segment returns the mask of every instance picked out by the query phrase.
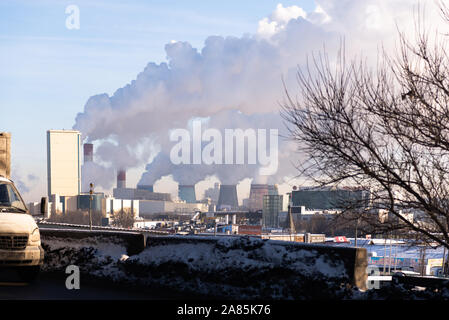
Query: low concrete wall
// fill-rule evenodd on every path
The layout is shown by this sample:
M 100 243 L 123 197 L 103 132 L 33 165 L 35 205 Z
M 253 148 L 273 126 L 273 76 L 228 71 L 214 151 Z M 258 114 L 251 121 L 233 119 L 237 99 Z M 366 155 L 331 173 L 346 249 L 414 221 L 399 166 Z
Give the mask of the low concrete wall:
M 229 299 L 343 299 L 354 286 L 364 290 L 366 283 L 366 249 L 297 243 L 272 240 L 266 240 L 250 237 L 174 236 L 148 236 L 147 245 L 144 251 L 120 263 L 119 267 L 127 276 L 143 286 L 164 286 L 189 293 L 197 293 L 214 297 Z
M 252 237 L 230 236 L 215 237 L 211 236 L 149 236 L 145 239 L 142 233 L 80 230 L 41 229 L 42 244 L 46 251 L 44 271 L 51 272 L 63 272 L 68 265 L 73 264 L 78 265 L 83 274 L 122 284 L 143 287 L 164 287 L 182 292 L 188 295 L 193 294 L 219 298 L 242 299 L 344 299 L 351 287 L 365 288 L 367 259 L 365 249 L 259 239 Z M 130 258 L 122 258 L 125 251 Z
M 422 276 L 403 275 L 399 275 L 402 273 L 399 272 L 391 278 L 394 285 L 398 284 L 402 284 L 409 287 L 415 287 L 415 286 L 435 289 L 440 290 L 443 288 L 449 289 L 449 279 L 445 278 L 440 278 L 429 276 L 420 277 Z
M 367 265 L 367 252 L 365 248 L 343 247 L 318 244 L 311 244 L 273 240 L 258 240 L 260 241 L 246 242 L 252 245 L 245 245 L 245 242 L 236 242 L 238 249 L 249 250 L 262 247 L 266 242 L 271 245 L 285 248 L 286 252 L 291 253 L 302 251 L 313 251 L 335 263 L 340 262 L 344 265 L 345 272 L 349 280 L 349 284 L 357 287 L 361 289 L 366 289 L 366 285 L 367 275 L 366 271 Z M 218 242 L 220 237 L 183 236 L 148 236 L 146 242 L 147 250 L 158 247 L 171 245 L 200 244 L 207 243 L 216 247 L 220 245 Z M 231 237 L 235 239 L 241 238 L 245 239 L 250 237 Z M 236 249 L 237 247 L 231 245 L 229 249 Z M 251 238 L 254 240 L 257 238 Z M 290 261 L 292 264 L 294 261 Z M 270 259 L 270 257 L 265 258 Z
M 93 238 L 98 242 L 117 244 L 125 246 L 127 255 L 134 255 L 143 251 L 145 247 L 145 236 L 141 233 L 136 232 L 112 231 L 85 230 L 63 229 L 40 228 L 41 239 L 44 246 L 47 241 L 55 239 L 76 243 L 83 239 Z

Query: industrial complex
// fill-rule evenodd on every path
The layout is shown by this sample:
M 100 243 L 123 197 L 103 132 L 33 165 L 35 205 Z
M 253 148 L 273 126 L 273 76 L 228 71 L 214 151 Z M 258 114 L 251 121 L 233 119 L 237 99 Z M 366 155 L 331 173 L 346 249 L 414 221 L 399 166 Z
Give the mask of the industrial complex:
M 302 221 L 307 222 L 317 217 L 332 219 L 348 202 L 357 203 L 365 207 L 370 207 L 370 189 L 353 188 L 349 187 L 331 188 L 304 187 L 293 190 L 286 195 L 280 194 L 278 184 L 250 184 L 249 197 L 239 202 L 236 184 L 225 184 L 215 183 L 213 187 L 206 190 L 203 197 L 199 200 L 195 184 L 179 184 L 177 198 L 168 193 L 159 192 L 150 184 L 127 185 L 126 168 L 115 168 L 116 184 L 111 193 L 95 192 L 94 188 L 96 181 L 83 181 L 91 184 L 91 190 L 82 190 L 83 165 L 95 162 L 93 143 L 82 143 L 81 132 L 74 130 L 47 130 L 47 181 L 48 193 L 42 202 L 32 202 L 28 204 L 30 213 L 37 216 L 41 215 L 41 205 L 47 206 L 43 218 L 49 220 L 66 216 L 94 212 L 101 215 L 102 226 L 114 225 L 119 216 L 125 212 L 130 215 L 132 222 L 131 228 L 148 229 L 159 228 L 173 233 L 188 234 L 241 234 L 295 241 L 324 241 L 324 235 L 307 236 L 307 227 L 297 233 L 294 224 Z M 1 132 L 0 137 L 0 175 L 10 176 L 10 153 L 11 135 Z
M 157 216 L 169 214 L 176 215 L 186 215 L 205 214 L 210 218 L 216 212 L 234 212 L 257 211 L 264 215 L 267 227 L 279 227 L 279 213 L 283 210 L 282 197 L 278 195 L 277 186 L 272 186 L 260 184 L 252 184 L 249 199 L 245 199 L 243 203 L 249 203 L 248 207 L 239 205 L 236 185 L 225 185 L 215 184 L 214 188 L 206 191 L 204 199 L 197 199 L 195 185 L 178 185 L 178 199 L 173 199 L 169 193 L 161 193 L 154 190 L 153 185 L 138 185 L 134 187 L 127 186 L 126 177 L 126 169 L 120 168 L 116 169 L 117 179 L 116 187 L 112 191 L 112 195 L 94 192 L 90 194 L 81 192 L 81 177 L 82 163 L 86 164 L 94 161 L 94 146 L 90 143 L 81 144 L 81 132 L 73 130 L 47 130 L 47 162 L 48 200 L 45 204 L 49 207 L 45 218 L 78 211 L 89 210 L 100 212 L 106 219 L 113 219 L 114 213 L 127 210 L 133 213 L 137 225 L 143 226 L 145 220 L 152 220 Z M 40 210 L 40 202 L 29 203 L 30 212 L 37 215 Z M 10 136 L 5 134 L 1 136 L 9 139 L 5 143 L 10 143 Z M 229 215 L 223 216 L 224 222 L 229 222 Z M 234 224 L 236 215 L 230 215 L 234 217 Z
M 374 212 L 375 216 L 382 220 L 391 218 L 387 210 L 373 210 L 370 190 L 365 188 L 343 187 L 294 187 L 286 194 L 280 194 L 278 185 L 251 183 L 248 198 L 239 202 L 236 184 L 225 184 L 215 183 L 213 187 L 206 190 L 202 199 L 198 199 L 195 185 L 178 184 L 178 197 L 172 197 L 170 193 L 157 192 L 153 185 L 143 184 L 133 186 L 127 185 L 125 168 L 115 169 L 116 183 L 111 195 L 94 191 L 95 181 L 89 181 L 91 188 L 88 192 L 81 190 L 83 165 L 95 161 L 93 144 L 89 143 L 81 144 L 81 132 L 73 130 L 47 130 L 47 170 L 48 194 L 39 202 L 32 202 L 28 204 L 29 213 L 39 219 L 40 223 L 56 223 L 67 216 L 85 216 L 86 212 L 95 213 L 102 218 L 95 223 L 96 227 L 117 227 L 124 214 L 129 216 L 131 223 L 121 228 L 181 235 L 223 235 L 248 236 L 265 239 L 312 243 L 339 242 L 350 243 L 344 235 L 344 229 L 337 230 L 341 234 L 334 234 L 334 218 L 351 204 Z M 9 177 L 11 173 L 11 134 L 0 132 L 0 175 Z M 409 221 L 420 218 L 418 212 L 408 211 L 401 214 Z M 378 264 L 380 260 L 375 256 L 370 257 L 371 264 Z M 348 238 L 354 234 L 353 226 L 350 226 Z
M 369 190 L 363 190 L 347 188 L 331 189 L 301 188 L 288 194 L 289 205 L 287 210 L 284 203 L 285 195 L 279 194 L 278 185 L 251 183 L 249 197 L 239 202 L 236 184 L 225 184 L 215 183 L 213 187 L 206 190 L 202 199 L 198 198 L 195 185 L 178 184 L 178 197 L 173 198 L 169 193 L 158 192 L 149 184 L 128 185 L 126 179 L 126 168 L 116 168 L 116 184 L 111 194 L 93 191 L 96 181 L 83 181 L 91 184 L 91 190 L 82 190 L 83 165 L 94 163 L 94 145 L 88 142 L 83 144 L 80 132 L 75 130 L 47 130 L 47 196 L 40 202 L 32 202 L 28 204 L 30 214 L 37 216 L 41 215 L 41 205 L 46 206 L 44 218 L 50 221 L 58 217 L 85 212 L 102 214 L 101 225 L 107 226 L 113 223 L 120 213 L 126 212 L 131 215 L 133 228 L 148 229 L 156 228 L 168 230 L 173 233 L 190 234 L 212 233 L 217 234 L 241 234 L 295 241 L 324 241 L 324 236 L 312 237 L 305 233 L 292 235 L 292 221 L 307 221 L 310 217 L 318 215 L 328 216 L 338 212 L 337 201 L 360 200 L 369 205 Z M 0 133 L 0 175 L 10 177 L 10 153 L 11 135 L 7 133 Z

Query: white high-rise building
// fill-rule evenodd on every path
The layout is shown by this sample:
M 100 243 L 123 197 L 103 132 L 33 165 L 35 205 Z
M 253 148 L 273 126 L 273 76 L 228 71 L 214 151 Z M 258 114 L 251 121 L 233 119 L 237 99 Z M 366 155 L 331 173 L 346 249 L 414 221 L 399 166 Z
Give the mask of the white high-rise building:
M 69 130 L 47 130 L 47 168 L 48 190 L 48 196 L 55 194 L 62 196 L 74 196 L 80 194 L 81 188 L 81 134 L 79 131 Z

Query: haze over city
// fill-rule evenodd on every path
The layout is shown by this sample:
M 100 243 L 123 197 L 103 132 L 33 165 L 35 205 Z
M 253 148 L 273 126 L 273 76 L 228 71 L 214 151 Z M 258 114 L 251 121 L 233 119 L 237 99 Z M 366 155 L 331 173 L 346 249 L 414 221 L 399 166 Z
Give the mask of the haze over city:
M 81 131 L 83 139 L 94 144 L 97 166 L 83 183 L 95 182 L 97 191 L 111 192 L 115 183 L 117 167 L 126 166 L 128 185 L 135 186 L 139 181 L 155 183 L 155 189 L 177 196 L 177 182 L 191 174 L 192 166 L 185 166 L 186 170 L 163 167 L 171 146 L 168 139 L 170 130 L 188 127 L 189 120 L 199 116 L 210 127 L 222 130 L 226 128 L 279 128 L 279 169 L 269 182 L 278 184 L 281 195 L 302 182 L 295 180 L 295 146 L 285 139 L 285 127 L 279 115 L 279 104 L 284 100 L 282 78 L 288 88 L 296 89 L 295 77 L 298 66 L 304 66 L 307 57 L 325 47 L 332 56 L 344 40 L 348 55 L 364 55 L 369 63 L 375 62 L 380 47 L 393 48 L 395 39 L 385 36 L 399 29 L 407 33 L 413 30 L 413 9 L 408 1 L 369 1 L 362 4 L 355 0 L 340 2 L 322 1 L 251 1 L 202 4 L 182 1 L 154 2 L 149 6 L 137 1 L 125 3 L 94 1 L 79 1 L 80 29 L 68 29 L 66 25 L 67 14 L 61 14 L 70 3 L 55 1 L 5 1 L 1 2 L 2 74 L 2 104 L 9 110 L 1 119 L 2 129 L 12 133 L 12 150 L 13 178 L 27 201 L 38 201 L 46 191 L 46 129 L 75 129 Z M 208 171 L 206 166 L 196 168 L 195 181 L 199 194 L 230 175 L 224 166 Z M 238 185 L 239 201 L 248 197 L 250 183 L 261 178 L 247 170 L 252 166 L 240 166 L 231 182 Z M 433 5 L 425 8 L 428 21 L 437 21 L 439 14 Z

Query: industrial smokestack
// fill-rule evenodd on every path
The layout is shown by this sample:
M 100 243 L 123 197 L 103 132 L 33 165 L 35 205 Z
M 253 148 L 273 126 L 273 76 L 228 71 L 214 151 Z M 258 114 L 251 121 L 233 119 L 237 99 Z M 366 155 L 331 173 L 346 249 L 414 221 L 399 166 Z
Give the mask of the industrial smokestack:
M 153 185 L 137 185 L 137 189 L 151 191 L 149 192 L 154 192 L 154 190 Z
M 220 187 L 219 200 L 218 198 L 217 210 L 237 210 L 238 208 L 238 203 L 237 190 L 236 185 L 221 185 Z
M 126 188 L 126 171 L 122 169 L 118 171 L 117 178 L 117 188 Z
M 83 147 L 84 149 L 84 163 L 91 162 L 93 162 L 93 144 L 89 143 L 85 143 Z
M 178 188 L 178 197 L 182 200 L 186 201 L 186 203 L 196 203 L 195 185 L 179 185 Z

